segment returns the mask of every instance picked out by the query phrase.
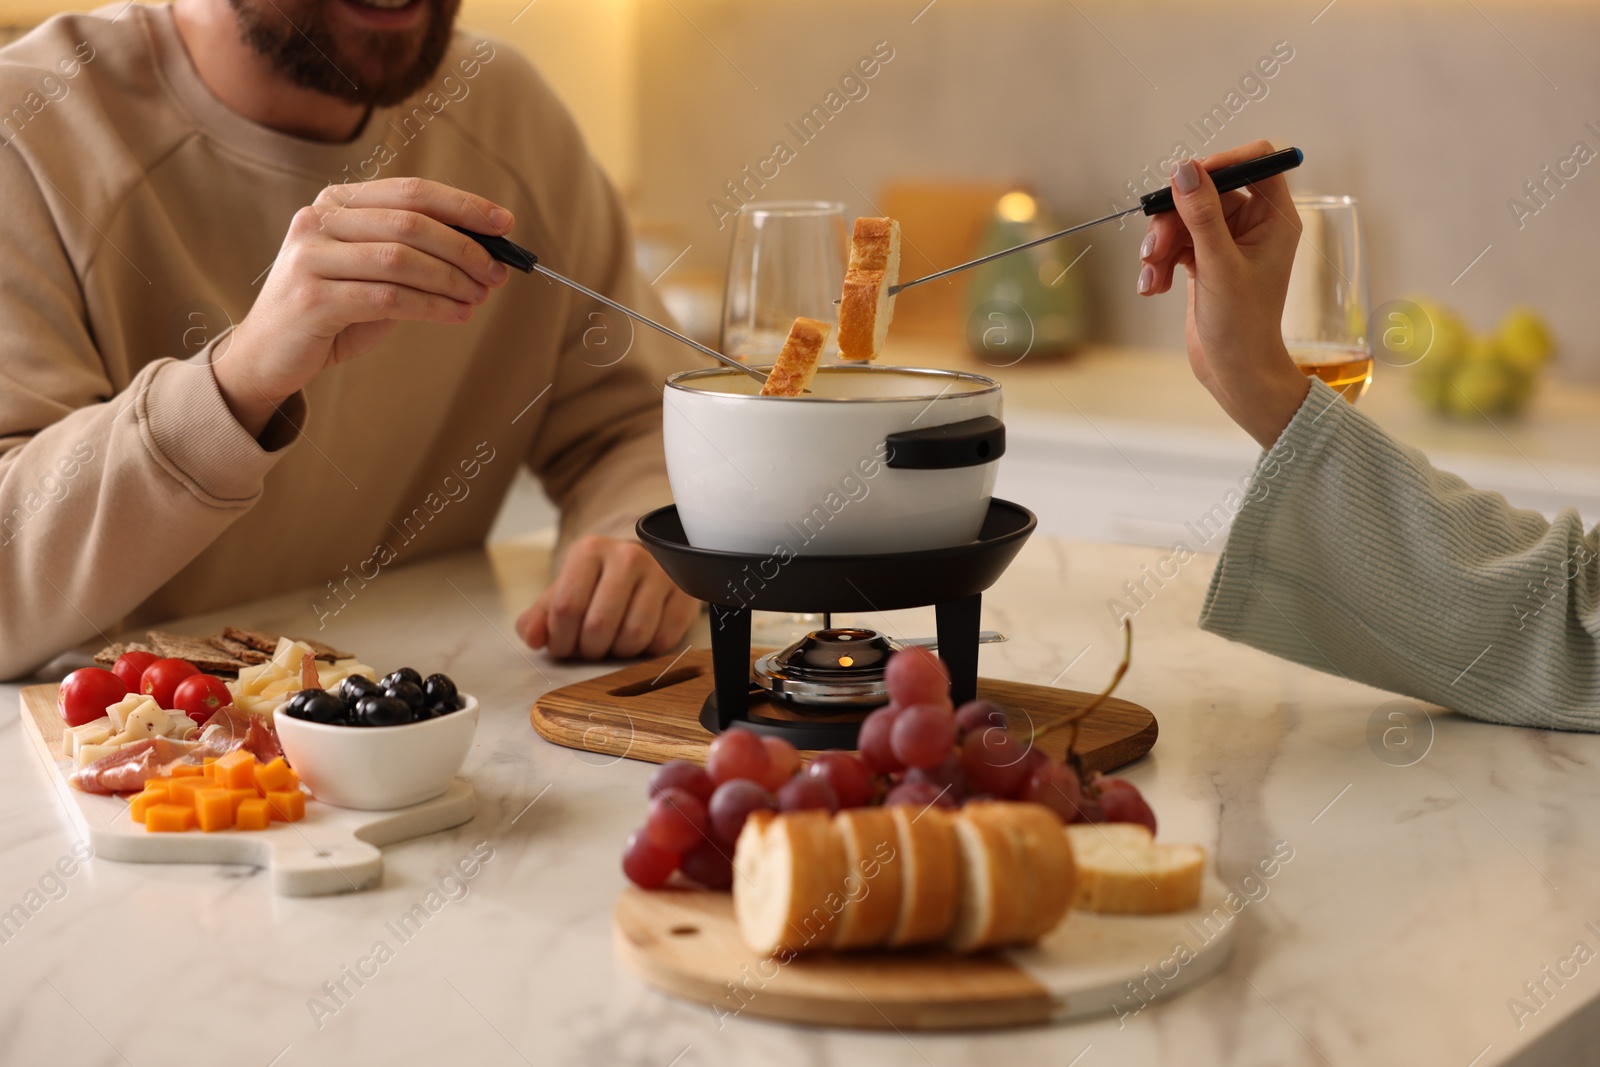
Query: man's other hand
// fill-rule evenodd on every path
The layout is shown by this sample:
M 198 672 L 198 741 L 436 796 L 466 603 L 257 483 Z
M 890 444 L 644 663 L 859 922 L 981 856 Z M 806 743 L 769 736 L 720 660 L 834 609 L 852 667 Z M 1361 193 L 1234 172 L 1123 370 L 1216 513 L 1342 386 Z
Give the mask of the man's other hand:
M 552 584 L 517 621 L 518 634 L 533 648 L 547 648 L 554 657 L 592 660 L 664 654 L 681 640 L 700 611 L 700 602 L 678 589 L 647 551 L 638 543 L 591 535 L 574 542 Z

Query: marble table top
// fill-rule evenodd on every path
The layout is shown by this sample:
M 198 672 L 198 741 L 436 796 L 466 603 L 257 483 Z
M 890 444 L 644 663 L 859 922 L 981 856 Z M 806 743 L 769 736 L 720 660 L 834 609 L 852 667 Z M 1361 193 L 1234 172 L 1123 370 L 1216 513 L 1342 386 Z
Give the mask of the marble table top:
M 381 888 L 333 898 L 275 897 L 261 872 L 241 867 L 132 865 L 82 858 L 61 805 L 11 709 L 0 720 L 0 1065 L 580 1064 L 662 1067 L 720 1064 L 1026 1065 L 1434 1065 L 1459 1067 L 1590 1062 L 1600 1030 L 1599 738 L 1482 725 L 1267 657 L 1195 629 L 1212 558 L 1196 557 L 1137 612 L 1134 663 L 1121 694 L 1156 711 L 1162 731 L 1153 754 L 1127 771 L 1159 813 L 1161 839 L 1202 842 L 1242 901 L 1236 955 L 1217 978 L 1170 1001 L 1075 1025 L 983 1033 L 869 1033 L 788 1027 L 671 1000 L 639 984 L 614 958 L 610 920 L 623 838 L 641 819 L 649 765 L 556 748 L 535 736 L 526 712 L 538 693 L 606 668 L 557 664 L 520 646 L 510 624 L 546 579 L 547 550 L 535 539 L 387 572 L 328 625 L 327 640 L 357 650 L 382 671 L 404 664 L 447 671 L 483 702 L 479 737 L 463 771 L 478 789 L 479 814 L 464 827 L 387 848 Z M 1120 651 L 1108 601 L 1163 556 L 1159 550 L 1036 538 L 987 597 L 983 623 L 1012 637 L 982 652 L 986 675 L 1092 690 L 1108 677 Z M 187 621 L 198 630 L 223 623 L 313 629 L 303 594 Z M 861 620 L 904 636 L 932 631 L 931 608 Z M 1256 866 L 1275 854 L 1292 857 L 1264 879 Z M 16 686 L 2 686 L 6 708 L 16 708 Z

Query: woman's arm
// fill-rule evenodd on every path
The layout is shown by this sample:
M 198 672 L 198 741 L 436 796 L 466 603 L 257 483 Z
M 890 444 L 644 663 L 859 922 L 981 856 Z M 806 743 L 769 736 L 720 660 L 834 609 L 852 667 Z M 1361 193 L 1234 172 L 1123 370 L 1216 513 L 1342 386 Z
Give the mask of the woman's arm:
M 1219 197 L 1205 171 L 1263 154 L 1273 146 L 1258 142 L 1174 169 L 1176 212 L 1154 217 L 1142 251 L 1138 291 L 1149 296 L 1169 290 L 1178 265 L 1188 273 L 1187 349 L 1195 374 L 1233 419 L 1266 450 L 1212 581 L 1201 618 L 1201 627 L 1300 663 L 1497 722 L 1600 732 L 1600 538 L 1566 508 L 1553 523 L 1433 468 L 1421 453 L 1396 442 L 1324 384 L 1307 380 L 1290 359 L 1281 339 L 1282 309 L 1300 226 L 1283 177 Z
M 1202 628 L 1308 666 L 1447 707 L 1475 718 L 1511 724 L 1600 732 L 1600 533 L 1584 531 L 1576 511 L 1563 509 L 1552 524 L 1537 513 L 1511 508 L 1500 494 L 1472 489 L 1456 476 L 1435 470 L 1420 452 L 1398 442 L 1318 381 L 1256 473 L 1217 568 L 1200 618 Z

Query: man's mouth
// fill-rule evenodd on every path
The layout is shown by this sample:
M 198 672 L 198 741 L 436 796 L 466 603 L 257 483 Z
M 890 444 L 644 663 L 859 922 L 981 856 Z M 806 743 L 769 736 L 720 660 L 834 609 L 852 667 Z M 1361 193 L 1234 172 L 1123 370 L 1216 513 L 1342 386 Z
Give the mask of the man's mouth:
M 349 0 L 347 1 L 358 6 L 373 8 L 383 10 L 398 10 L 408 6 L 417 0 Z

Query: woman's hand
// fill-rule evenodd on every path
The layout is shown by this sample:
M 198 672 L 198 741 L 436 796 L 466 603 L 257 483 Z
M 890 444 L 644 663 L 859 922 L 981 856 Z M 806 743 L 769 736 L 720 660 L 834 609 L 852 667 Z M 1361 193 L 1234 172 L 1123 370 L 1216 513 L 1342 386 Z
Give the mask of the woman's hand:
M 637 543 L 592 535 L 576 541 L 568 551 L 560 571 L 551 585 L 517 621 L 518 634 L 533 648 L 547 647 L 556 658 L 599 659 L 609 657 L 627 658 L 644 654 L 659 655 L 671 649 L 681 640 L 700 611 L 700 602 L 680 591 L 647 551 Z
M 1178 265 L 1186 267 L 1188 295 L 1186 326 L 1187 350 L 1193 372 L 1229 416 L 1266 449 L 1271 448 L 1303 402 L 1311 383 L 1292 361 L 1282 340 L 1281 325 L 1290 271 L 1302 228 L 1283 174 L 1276 175 L 1247 188 L 1219 195 L 1208 171 L 1273 152 L 1270 142 L 1259 141 L 1174 167 L 1172 181 L 1176 211 L 1153 216 L 1142 248 L 1138 292 L 1151 296 L 1169 291 Z

